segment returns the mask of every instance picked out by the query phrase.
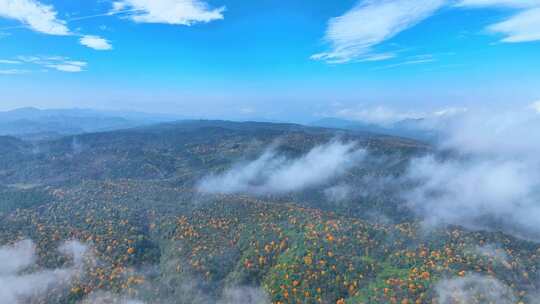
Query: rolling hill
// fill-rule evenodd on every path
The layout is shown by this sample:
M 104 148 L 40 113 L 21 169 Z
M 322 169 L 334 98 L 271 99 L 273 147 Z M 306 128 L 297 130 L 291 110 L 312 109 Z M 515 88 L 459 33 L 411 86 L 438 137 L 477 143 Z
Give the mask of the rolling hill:
M 33 274 L 48 278 L 70 273 L 50 282 L 38 292 L 16 295 L 27 303 L 319 303 L 533 303 L 539 286 L 540 247 L 537 243 L 516 238 L 497 231 L 474 231 L 458 226 L 449 226 L 426 230 L 417 215 L 409 210 L 399 191 L 412 186 L 402 179 L 403 172 L 412 158 L 433 153 L 431 146 L 414 140 L 370 133 L 287 124 L 215 121 L 181 121 L 121 130 L 67 136 L 55 139 L 29 142 L 11 137 L 0 137 L 0 246 L 0 253 L 16 249 L 21 240 L 30 240 L 35 247 L 35 263 L 11 275 L 22 281 Z M 76 241 L 84 251 L 84 258 L 64 255 L 60 249 L 66 241 Z

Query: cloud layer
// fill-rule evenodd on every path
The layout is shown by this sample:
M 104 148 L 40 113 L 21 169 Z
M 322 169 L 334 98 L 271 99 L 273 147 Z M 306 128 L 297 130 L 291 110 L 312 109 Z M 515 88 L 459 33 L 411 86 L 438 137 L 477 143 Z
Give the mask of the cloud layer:
M 343 108 L 338 109 L 329 116 L 342 118 L 355 121 L 383 126 L 389 125 L 395 123 L 406 120 L 416 120 L 421 119 L 428 123 L 432 120 L 436 120 L 438 121 L 442 118 L 448 118 L 465 112 L 468 110 L 462 107 L 449 107 L 430 112 L 426 112 L 406 110 L 400 110 L 380 105 L 378 106 L 356 107 Z
M 257 194 L 284 193 L 301 190 L 313 186 L 320 185 L 343 174 L 365 156 L 365 150 L 356 148 L 355 143 L 345 143 L 337 141 L 333 141 L 329 143 L 315 147 L 302 157 L 291 159 L 281 155 L 274 149 L 269 149 L 254 161 L 234 165 L 231 169 L 222 174 L 208 176 L 201 181 L 198 186 L 199 191 L 207 193 L 235 193 L 244 192 Z
M 414 160 L 408 173 L 410 178 L 423 184 L 407 195 L 410 206 L 426 219 L 427 223 L 431 225 L 448 224 L 462 225 L 474 229 L 490 229 L 496 227 L 504 231 L 534 238 L 540 241 L 540 227 L 535 220 L 540 216 L 540 207 L 537 202 L 538 194 L 535 190 L 540 186 L 539 175 L 535 172 L 539 166 L 529 168 L 527 163 L 507 160 L 477 160 L 461 161 L 457 160 L 439 161 L 431 157 Z
M 501 230 L 519 237 L 540 241 L 540 225 L 537 220 L 540 216 L 540 119 L 540 115 L 530 110 L 495 112 L 497 111 L 468 112 L 453 120 L 450 124 L 444 125 L 443 138 L 439 145 L 440 149 L 452 151 L 453 157 L 442 157 L 426 156 L 412 161 L 407 172 L 407 178 L 416 182 L 419 186 L 407 192 L 405 196 L 410 207 L 420 215 L 430 225 L 454 224 L 476 229 Z

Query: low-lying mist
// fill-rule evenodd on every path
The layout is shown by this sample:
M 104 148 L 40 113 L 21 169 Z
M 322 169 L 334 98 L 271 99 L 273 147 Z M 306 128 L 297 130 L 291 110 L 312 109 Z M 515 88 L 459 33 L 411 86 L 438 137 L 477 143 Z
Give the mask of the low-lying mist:
M 409 205 L 429 226 L 449 224 L 459 225 L 474 229 L 482 229 L 502 231 L 520 237 L 540 241 L 540 224 L 537 220 L 540 216 L 540 115 L 531 109 L 514 111 L 495 111 L 467 112 L 455 117 L 441 128 L 442 137 L 436 148 L 452 156 L 438 157 L 433 155 L 412 159 L 405 176 L 419 185 L 403 194 Z
M 467 276 L 441 280 L 435 287 L 438 303 L 442 304 L 465 303 L 482 303 L 505 304 L 509 304 L 516 303 L 516 297 L 513 293 L 510 287 L 496 279 L 488 276 L 474 275 L 469 275 Z
M 500 231 L 525 239 L 540 241 L 540 225 L 537 220 L 540 216 L 540 114 L 533 108 L 515 110 L 463 111 L 449 117 L 441 117 L 439 121 L 430 121 L 423 124 L 439 134 L 433 153 L 409 157 L 398 175 L 392 173 L 370 174 L 376 164 L 381 167 L 402 162 L 403 156 L 378 155 L 362 148 L 356 143 L 337 140 L 314 147 L 306 154 L 297 158 L 290 158 L 280 154 L 275 147 L 270 147 L 255 160 L 236 163 L 229 169 L 222 173 L 208 175 L 199 182 L 197 187 L 200 193 L 242 193 L 256 195 L 276 194 L 281 195 L 313 189 L 319 189 L 326 200 L 338 204 L 370 204 L 370 198 L 393 196 L 421 220 L 427 228 L 448 225 L 459 225 L 470 229 Z M 343 177 L 351 175 L 359 167 L 368 173 L 360 178 L 344 181 Z
M 240 193 L 263 194 L 276 194 L 297 191 L 310 187 L 322 185 L 330 180 L 341 176 L 361 160 L 366 154 L 365 150 L 357 147 L 356 143 L 336 140 L 314 147 L 306 154 L 298 158 L 292 159 L 282 155 L 273 147 L 267 149 L 261 156 L 254 160 L 236 164 L 230 169 L 223 173 L 207 176 L 198 184 L 198 191 L 205 193 Z
M 72 279 L 81 274 L 85 256 L 87 252 L 87 247 L 79 242 L 73 241 L 67 242 L 58 248 L 59 253 L 73 260 L 72 265 L 68 267 L 52 269 L 39 269 L 36 264 L 37 260 L 35 245 L 31 240 L 25 240 L 14 244 L 0 247 L 0 302 L 17 304 L 21 303 L 32 303 L 33 297 L 40 297 L 49 290 L 56 288 L 64 288 L 69 286 Z

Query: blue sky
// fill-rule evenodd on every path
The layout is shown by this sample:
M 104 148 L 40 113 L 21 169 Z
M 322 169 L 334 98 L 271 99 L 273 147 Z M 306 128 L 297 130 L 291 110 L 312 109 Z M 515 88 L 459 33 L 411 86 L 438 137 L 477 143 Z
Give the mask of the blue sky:
M 170 113 L 194 117 L 248 119 L 259 118 L 306 121 L 326 116 L 337 116 L 350 119 L 370 117 L 403 117 L 476 106 L 522 106 L 540 100 L 540 0 L 353 0 L 331 1 L 322 0 L 260 1 L 228 0 L 130 0 L 107 1 L 0 0 L 0 111 L 29 105 L 48 109 L 73 107 Z

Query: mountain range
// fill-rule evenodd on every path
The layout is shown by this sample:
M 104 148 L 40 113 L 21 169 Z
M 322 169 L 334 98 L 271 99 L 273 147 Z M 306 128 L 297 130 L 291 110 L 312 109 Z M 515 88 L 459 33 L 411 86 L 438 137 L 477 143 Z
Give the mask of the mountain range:
M 102 111 L 86 109 L 47 109 L 43 110 L 35 108 L 21 108 L 9 111 L 0 112 L 0 135 L 9 135 L 27 138 L 28 139 L 41 139 L 58 137 L 64 135 L 76 134 L 124 129 L 161 122 L 178 120 L 183 118 L 179 116 L 160 114 L 150 114 L 134 112 L 120 112 Z

